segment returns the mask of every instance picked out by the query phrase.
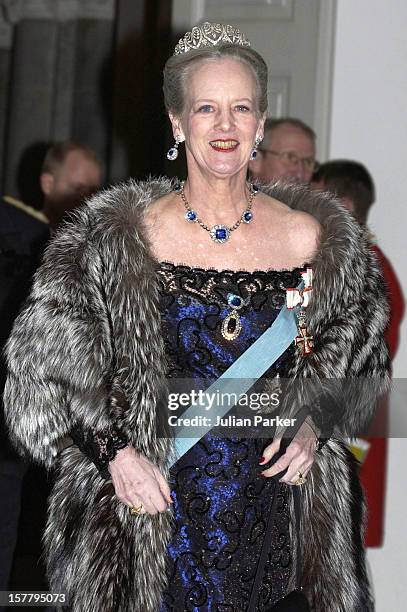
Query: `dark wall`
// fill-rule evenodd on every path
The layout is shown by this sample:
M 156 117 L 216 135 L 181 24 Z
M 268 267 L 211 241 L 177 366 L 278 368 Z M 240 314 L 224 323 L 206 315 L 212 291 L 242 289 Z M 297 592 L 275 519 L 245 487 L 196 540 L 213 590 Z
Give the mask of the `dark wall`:
M 21 198 L 37 206 L 38 193 L 32 192 L 32 186 L 37 180 L 37 175 L 45 145 L 60 140 L 73 139 L 84 143 L 95 149 L 102 161 L 106 162 L 110 137 L 111 61 L 112 55 L 114 21 L 83 19 L 60 22 L 47 19 L 24 19 L 14 25 L 12 46 L 7 53 L 3 51 L 0 57 L 1 85 L 0 103 L 1 121 L 7 126 L 2 135 L 2 192 Z
M 118 0 L 117 5 L 115 71 L 113 98 L 113 141 L 111 161 L 111 178 L 116 181 L 127 174 L 136 178 L 162 174 L 165 168 L 165 152 L 167 148 L 168 132 L 168 121 L 164 108 L 162 92 L 162 70 L 171 49 L 171 2 L 167 0 Z
M 0 183 L 2 192 L 21 199 L 37 207 L 41 207 L 41 196 L 38 185 L 38 175 L 46 146 L 55 141 L 73 139 L 93 147 L 106 166 L 106 182 L 114 182 L 130 177 L 140 178 L 164 173 L 168 134 L 168 123 L 162 101 L 162 68 L 170 52 L 171 22 L 171 0 L 117 0 L 112 19 L 84 17 L 72 19 L 26 18 L 23 14 L 8 26 L 12 33 L 9 48 L 0 48 Z

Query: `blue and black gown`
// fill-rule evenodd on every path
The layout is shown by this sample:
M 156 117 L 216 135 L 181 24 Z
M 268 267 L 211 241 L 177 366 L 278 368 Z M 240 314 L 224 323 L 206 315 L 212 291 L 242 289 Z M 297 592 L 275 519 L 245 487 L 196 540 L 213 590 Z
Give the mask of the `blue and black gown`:
M 164 593 L 160 612 L 243 612 L 247 610 L 255 578 L 268 515 L 274 495 L 275 481 L 271 478 L 262 478 L 259 473 L 265 468 L 258 464 L 264 448 L 272 442 L 274 431 L 258 436 L 243 437 L 227 431 L 221 434 L 214 428 L 173 465 L 170 482 L 174 504 L 175 523 L 168 550 L 168 586 Z M 167 263 L 160 263 L 157 270 L 160 281 L 160 294 L 166 351 L 169 363 L 169 377 L 214 381 L 272 324 L 285 302 L 286 288 L 298 286 L 301 269 L 282 271 L 237 272 L 195 268 Z M 291 570 L 290 522 L 287 486 L 283 485 L 273 528 L 273 538 L 256 599 L 257 611 L 264 611 L 288 593 Z M 225 338 L 225 321 L 233 310 L 230 304 L 231 295 L 240 298 L 239 321 L 240 333 L 232 340 Z M 293 355 L 294 346 L 290 346 L 267 373 L 267 377 L 284 376 Z M 236 332 L 236 322 L 229 317 L 230 331 Z

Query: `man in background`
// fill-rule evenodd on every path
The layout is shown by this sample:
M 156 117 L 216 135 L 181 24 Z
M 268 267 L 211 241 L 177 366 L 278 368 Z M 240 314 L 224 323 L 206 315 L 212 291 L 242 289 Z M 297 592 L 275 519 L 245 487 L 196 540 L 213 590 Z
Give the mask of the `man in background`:
M 366 226 L 369 212 L 375 200 L 375 188 L 373 180 L 369 172 L 361 163 L 350 160 L 332 160 L 321 165 L 313 177 L 312 187 L 320 190 L 329 191 L 334 194 L 362 226 Z M 400 334 L 400 327 L 404 312 L 404 299 L 400 283 L 390 262 L 377 243 L 375 237 L 369 229 L 369 235 L 372 249 L 376 254 L 386 283 L 390 308 L 390 319 L 386 334 L 386 338 L 391 360 L 395 355 L 398 347 Z
M 63 142 L 50 147 L 46 154 L 39 179 L 43 197 L 43 207 L 42 212 L 10 196 L 4 196 L 0 204 L 0 344 L 1 351 L 10 333 L 13 323 L 22 303 L 29 293 L 33 275 L 40 262 L 43 251 L 52 233 L 62 221 L 65 215 L 81 204 L 83 200 L 102 185 L 102 167 L 95 154 L 89 147 L 73 142 Z M 0 590 L 7 590 L 17 538 L 23 482 L 27 467 L 15 454 L 8 441 L 1 408 L 0 417 Z M 40 489 L 34 493 L 35 503 L 27 508 L 29 520 L 37 521 L 47 493 L 46 477 L 42 470 L 29 470 L 31 484 L 35 482 Z M 5 364 L 0 356 L 0 389 L 2 393 L 5 380 Z M 31 530 L 29 525 L 25 530 L 25 552 L 30 548 Z M 24 578 L 25 586 L 36 587 L 30 581 L 30 566 Z M 31 564 L 36 565 L 41 551 L 37 550 Z M 38 543 L 33 536 L 33 547 Z
M 6 206 L 2 206 L 1 217 L 8 217 L 10 221 L 9 226 L 11 230 L 14 220 L 14 229 L 18 231 L 29 226 L 29 219 L 48 225 L 54 231 L 65 215 L 78 206 L 87 197 L 99 189 L 102 183 L 103 173 L 101 163 L 92 149 L 79 143 L 68 141 L 55 144 L 48 149 L 44 159 L 39 180 L 43 197 L 43 210 L 39 211 L 30 206 L 29 203 L 24 203 L 11 196 L 4 196 L 3 201 Z M 23 246 L 21 241 L 17 244 L 19 249 Z
M 66 142 L 55 145 L 49 149 L 45 157 L 40 178 L 40 183 L 44 198 L 43 212 L 53 230 L 57 227 L 65 215 L 77 207 L 86 198 L 99 189 L 102 183 L 102 167 L 96 155 L 91 148 L 73 142 Z
M 286 118 L 274 119 L 268 118 L 265 123 L 264 130 L 264 137 L 258 149 L 257 157 L 249 163 L 249 171 L 252 178 L 266 184 L 274 181 L 281 180 L 288 183 L 297 183 L 309 185 L 316 167 L 316 134 L 309 126 L 299 119 L 284 117 Z
M 387 440 L 384 436 L 387 430 L 388 406 L 387 398 L 384 398 L 377 410 L 370 432 L 373 437 L 369 438 L 370 447 L 366 458 L 361 468 L 361 480 L 365 490 L 368 506 L 368 523 L 365 541 L 367 546 L 381 546 L 383 538 L 384 505 L 386 474 Z M 361 163 L 350 160 L 332 160 L 321 165 L 313 177 L 312 187 L 319 190 L 328 191 L 337 197 L 345 208 L 353 215 L 360 225 L 366 226 L 369 212 L 375 200 L 375 188 L 373 180 L 369 172 Z M 386 284 L 390 313 L 390 317 L 386 333 L 386 339 L 391 360 L 394 358 L 399 344 L 400 328 L 404 313 L 404 299 L 400 283 L 390 262 L 378 245 L 375 236 L 368 230 L 372 249 L 376 254 Z

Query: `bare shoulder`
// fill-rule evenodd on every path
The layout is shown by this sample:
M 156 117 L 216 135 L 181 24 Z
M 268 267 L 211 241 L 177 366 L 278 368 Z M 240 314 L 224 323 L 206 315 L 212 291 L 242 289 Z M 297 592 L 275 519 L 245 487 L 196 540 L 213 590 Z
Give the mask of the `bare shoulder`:
M 151 227 L 156 225 L 157 221 L 163 222 L 172 212 L 174 207 L 174 194 L 171 192 L 159 198 L 150 204 L 148 206 L 145 210 L 144 215 L 144 221 L 147 227 Z
M 159 198 L 150 203 L 147 207 L 145 213 L 145 217 L 154 216 L 158 214 L 161 214 L 166 211 L 171 203 L 174 199 L 174 194 L 175 193 L 171 192 Z
M 320 238 L 321 227 L 317 219 L 310 214 L 302 211 L 294 210 L 284 203 L 263 193 L 261 199 L 263 220 L 265 225 L 275 229 L 283 241 L 284 250 L 289 261 L 303 263 L 311 261 L 318 249 Z
M 293 210 L 287 219 L 287 237 L 290 243 L 290 248 L 304 263 L 312 260 L 316 253 L 320 242 L 321 226 L 317 219 L 309 213 Z

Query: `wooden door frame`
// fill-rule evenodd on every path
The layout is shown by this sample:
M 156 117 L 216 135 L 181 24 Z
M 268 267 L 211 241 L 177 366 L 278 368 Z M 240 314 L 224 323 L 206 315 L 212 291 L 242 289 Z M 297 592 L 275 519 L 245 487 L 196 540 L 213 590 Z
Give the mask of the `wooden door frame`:
M 109 178 L 115 182 L 132 176 L 137 179 L 143 179 L 151 174 L 157 176 L 163 174 L 165 166 L 167 120 L 162 97 L 162 69 L 170 54 L 171 44 L 171 22 L 172 0 L 116 0 L 116 31 L 113 63 L 112 140 L 109 171 Z
M 317 136 L 317 143 L 318 157 L 320 161 L 325 161 L 329 158 L 330 146 L 332 104 L 335 40 L 337 13 L 337 0 L 320 0 L 318 39 L 317 64 L 314 111 L 314 126 Z

